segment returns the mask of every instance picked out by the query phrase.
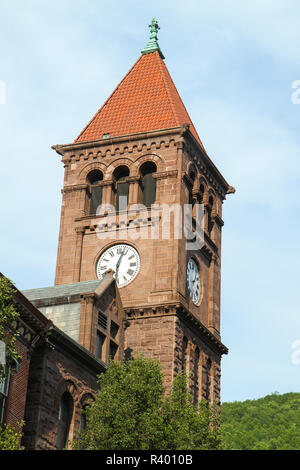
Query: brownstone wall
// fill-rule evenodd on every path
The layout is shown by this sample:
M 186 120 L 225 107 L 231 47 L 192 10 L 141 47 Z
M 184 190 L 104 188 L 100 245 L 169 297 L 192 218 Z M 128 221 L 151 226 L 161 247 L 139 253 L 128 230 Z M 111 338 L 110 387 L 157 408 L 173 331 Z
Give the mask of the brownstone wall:
M 130 321 L 125 333 L 125 355 L 129 356 L 130 354 L 134 357 L 138 353 L 142 353 L 144 356 L 159 360 L 161 363 L 164 376 L 166 390 L 169 390 L 172 384 L 174 369 L 173 365 L 174 363 L 175 336 L 175 317 L 173 316 L 161 316 L 135 319 Z
M 183 307 L 208 329 L 220 341 L 220 270 L 222 214 L 222 204 L 228 187 L 210 160 L 182 128 L 141 135 L 124 137 L 112 142 L 101 141 L 71 146 L 62 150 L 65 175 L 56 278 L 56 284 L 68 283 L 96 279 L 96 263 L 103 251 L 115 243 L 131 243 L 139 253 L 141 261 L 140 271 L 133 282 L 120 289 L 120 294 L 130 325 L 126 332 L 125 350 L 140 351 L 152 357 L 156 357 L 162 362 L 167 388 L 171 383 L 174 374 L 179 366 L 176 350 L 181 348 L 184 326 L 176 321 L 174 316 L 165 315 L 175 305 Z M 174 240 L 171 224 L 171 236 L 164 239 L 166 227 L 158 213 L 158 221 L 149 220 L 150 212 L 146 211 L 135 217 L 142 219 L 145 226 L 158 223 L 160 235 L 158 240 L 153 239 L 131 240 L 123 236 L 123 228 L 117 218 L 117 236 L 110 240 L 97 238 L 96 229 L 102 218 L 89 215 L 87 200 L 87 174 L 96 169 L 103 171 L 103 202 L 112 203 L 113 172 L 120 165 L 128 166 L 130 175 L 129 186 L 129 204 L 137 203 L 139 168 L 146 161 L 154 161 L 157 167 L 156 180 L 156 204 L 188 204 L 191 197 L 198 203 L 202 203 L 205 209 L 204 224 L 205 235 L 203 248 L 192 251 L 185 250 L 186 239 Z M 198 379 L 199 397 L 207 393 L 206 380 L 211 382 L 210 399 L 218 399 L 220 360 L 198 336 L 187 332 L 191 362 L 194 349 L 199 347 L 200 353 Z M 201 283 L 201 297 L 199 305 L 194 305 L 187 292 L 186 275 L 187 261 L 193 256 L 199 264 Z M 208 357 L 211 361 L 208 380 L 205 370 Z M 209 201 L 212 196 L 214 205 L 209 206 Z M 191 180 L 191 168 L 196 176 Z M 204 191 L 200 193 L 200 185 L 203 185 Z M 158 317 L 161 310 L 164 316 Z
M 27 449 L 34 449 L 55 450 L 58 424 L 58 416 L 60 400 L 62 395 L 65 391 L 69 391 L 74 401 L 74 409 L 71 424 L 69 438 L 71 441 L 79 427 L 81 410 L 84 400 L 88 397 L 94 397 L 97 389 L 96 374 L 86 368 L 71 357 L 66 352 L 51 348 L 51 346 L 42 346 L 35 351 L 31 359 L 26 407 L 24 436 L 23 443 Z

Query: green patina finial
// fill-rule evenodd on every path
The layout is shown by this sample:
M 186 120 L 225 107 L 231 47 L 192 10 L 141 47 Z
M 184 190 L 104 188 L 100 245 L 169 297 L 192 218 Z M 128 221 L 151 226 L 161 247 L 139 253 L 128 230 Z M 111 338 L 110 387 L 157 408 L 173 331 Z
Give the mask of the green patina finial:
M 153 18 L 152 23 L 148 26 L 151 28 L 151 32 L 150 39 L 148 43 L 145 48 L 141 51 L 143 53 L 141 54 L 146 54 L 151 53 L 155 51 L 158 51 L 162 59 L 164 59 L 164 57 L 160 49 L 158 42 L 158 38 L 157 37 L 159 28 L 158 22 L 156 18 Z

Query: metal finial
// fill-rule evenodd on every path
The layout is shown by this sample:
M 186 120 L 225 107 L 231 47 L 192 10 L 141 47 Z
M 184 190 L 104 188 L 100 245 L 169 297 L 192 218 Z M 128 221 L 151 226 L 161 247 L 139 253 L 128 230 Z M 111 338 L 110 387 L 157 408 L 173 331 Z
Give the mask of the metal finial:
M 158 51 L 163 60 L 165 58 L 164 57 L 161 51 L 158 43 L 158 39 L 157 34 L 158 36 L 158 31 L 160 28 L 158 24 L 157 18 L 153 18 L 152 23 L 149 25 L 151 33 L 150 35 L 150 39 L 148 43 L 145 48 L 141 51 L 143 55 L 144 54 L 147 54 L 156 51 Z

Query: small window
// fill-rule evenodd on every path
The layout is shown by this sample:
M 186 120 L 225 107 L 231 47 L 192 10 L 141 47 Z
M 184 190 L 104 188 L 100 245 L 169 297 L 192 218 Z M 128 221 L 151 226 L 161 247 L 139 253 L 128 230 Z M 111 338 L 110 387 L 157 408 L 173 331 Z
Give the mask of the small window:
M 86 429 L 87 423 L 87 418 L 86 413 L 87 409 L 87 405 L 86 405 L 83 407 L 82 408 L 80 416 L 80 425 L 79 430 L 82 431 Z
M 182 347 L 182 365 L 182 371 L 186 372 L 186 357 L 188 341 L 186 337 L 183 338 Z
M 98 331 L 97 333 L 96 342 L 96 357 L 101 360 L 104 360 L 104 356 L 105 352 L 104 347 L 106 338 L 107 337 Z
M 107 315 L 100 310 L 98 312 L 98 325 L 105 330 L 107 330 L 107 324 L 108 320 Z
M 212 213 L 214 202 L 214 200 L 212 196 L 210 196 L 209 199 L 207 208 L 208 218 L 208 222 L 207 220 L 208 228 L 207 226 L 208 232 L 210 235 L 213 227 L 213 224 Z
M 109 133 L 105 133 L 102 135 L 102 139 L 106 139 L 109 138 L 110 134 Z
M 99 170 L 94 170 L 89 173 L 87 177 L 87 181 L 90 187 L 90 197 L 89 214 L 92 215 L 96 214 L 97 212 L 98 207 L 101 205 L 102 201 L 102 187 L 100 184 L 103 179 L 103 173 Z
M 115 322 L 111 321 L 110 336 L 114 339 L 116 339 L 119 329 L 119 327 Z
M 152 176 L 157 170 L 156 166 L 154 162 L 149 161 L 144 163 L 140 168 L 141 180 L 142 200 L 143 206 L 150 207 L 155 202 L 156 198 L 156 179 Z
M 110 359 L 114 359 L 117 353 L 118 348 L 117 344 L 113 343 L 115 342 L 110 341 L 110 348 L 109 353 Z
M 0 382 L 0 424 L 4 423 L 3 422 L 4 417 L 5 405 L 8 393 L 10 377 L 10 372 L 9 370 Z
M 194 361 L 194 404 L 195 406 L 198 402 L 198 398 L 199 394 L 198 390 L 199 386 L 199 364 L 200 352 L 198 347 L 197 347 L 195 352 Z
M 128 204 L 129 190 L 129 185 L 128 181 L 126 181 L 129 175 L 129 171 L 128 167 L 124 166 L 120 166 L 114 170 L 113 175 L 115 182 L 114 186 L 115 192 L 115 202 L 116 212 L 126 210 Z
M 206 384 L 205 397 L 208 402 L 210 399 L 210 377 L 211 365 L 211 361 L 212 360 L 208 359 L 206 365 Z
M 67 446 L 69 434 L 70 426 L 72 418 L 74 405 L 73 399 L 68 391 L 63 393 L 60 403 L 58 421 L 59 421 L 58 426 L 57 438 L 56 447 L 58 450 L 62 450 Z

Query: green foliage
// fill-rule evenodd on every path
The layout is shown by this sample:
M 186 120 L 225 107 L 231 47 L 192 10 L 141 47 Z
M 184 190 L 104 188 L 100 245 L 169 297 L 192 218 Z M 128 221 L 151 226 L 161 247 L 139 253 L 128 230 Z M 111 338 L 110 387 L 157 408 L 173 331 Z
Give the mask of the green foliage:
M 15 342 L 17 335 L 8 330 L 12 322 L 19 316 L 13 305 L 13 297 L 14 289 L 11 281 L 7 278 L 3 276 L 4 277 L 0 277 L 0 340 L 6 342 L 6 362 L 9 366 L 13 358 L 14 359 L 18 360 L 20 357 L 17 352 Z M 0 381 L 3 377 L 5 372 L 1 364 L 0 363 Z
M 188 389 L 188 381 L 185 374 L 181 373 L 174 379 L 172 390 L 170 395 L 165 401 L 162 411 L 165 429 L 164 444 L 166 450 L 201 450 L 218 449 L 220 446 L 220 433 L 218 423 L 217 412 L 206 403 L 201 401 L 197 409 L 193 404 L 191 395 Z
M 21 435 L 21 429 L 23 424 L 22 422 L 18 429 L 14 429 L 13 427 L 6 425 L 0 426 L 0 450 L 24 450 L 24 448 L 20 445 Z
M 90 404 L 87 409 L 87 425 L 85 430 L 80 433 L 78 439 L 74 441 L 73 447 L 79 449 L 108 450 L 160 450 L 217 448 L 220 442 L 219 435 L 215 421 L 209 419 L 213 414 L 207 405 L 197 412 L 192 404 L 190 395 L 187 389 L 187 378 L 181 374 L 175 379 L 171 395 L 167 398 L 164 397 L 163 379 L 160 362 L 141 357 L 123 363 L 112 361 L 106 373 L 99 377 L 100 388 L 98 392 L 96 401 Z
M 300 450 L 300 393 L 289 393 L 280 395 L 276 392 L 263 398 L 241 402 L 223 403 L 221 407 L 221 427 L 224 444 L 225 449 L 258 450 Z

